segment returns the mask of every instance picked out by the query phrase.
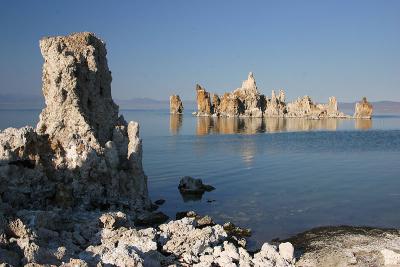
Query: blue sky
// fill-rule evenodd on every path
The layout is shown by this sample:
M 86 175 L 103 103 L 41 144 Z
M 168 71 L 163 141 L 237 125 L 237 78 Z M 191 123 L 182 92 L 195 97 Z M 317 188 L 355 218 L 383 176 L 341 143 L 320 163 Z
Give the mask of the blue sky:
M 43 62 L 37 43 L 42 36 L 61 35 L 81 31 L 93 31 L 107 43 L 109 64 L 113 77 L 113 96 L 120 99 L 140 97 L 148 97 L 156 99 L 167 99 L 170 94 L 177 93 L 184 99 L 195 99 L 195 83 L 200 83 L 210 91 L 220 93 L 238 88 L 249 71 L 254 72 L 260 91 L 269 95 L 272 89 L 284 88 L 289 99 L 308 94 L 318 101 L 326 101 L 330 95 L 336 95 L 339 101 L 355 101 L 365 95 L 371 100 L 400 100 L 400 0 L 361 1 L 233 1 L 188 1 L 98 1 L 32 1 L 2 0 L 0 10 L 0 94 L 41 95 L 41 67 Z

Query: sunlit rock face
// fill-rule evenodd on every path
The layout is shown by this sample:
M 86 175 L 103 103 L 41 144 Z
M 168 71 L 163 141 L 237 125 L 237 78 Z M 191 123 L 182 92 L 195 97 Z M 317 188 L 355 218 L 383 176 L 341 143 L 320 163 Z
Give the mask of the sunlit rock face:
M 254 77 L 251 71 L 248 76 L 247 80 L 243 81 L 242 86 L 231 93 L 239 98 L 241 110 L 239 110 L 240 114 L 239 115 L 247 116 L 252 117 L 262 117 L 261 95 L 258 91 Z
M 3 195 L 3 202 L 10 203 L 15 208 L 45 208 L 49 206 L 95 208 L 119 208 L 133 210 L 143 209 L 150 205 L 145 174 L 142 167 L 142 149 L 139 137 L 139 125 L 135 122 L 127 123 L 122 116 L 118 116 L 118 108 L 111 96 L 111 75 L 107 64 L 105 44 L 92 33 L 85 32 L 70 35 L 44 38 L 39 42 L 44 61 L 42 82 L 46 105 L 41 114 L 36 130 L 30 127 L 19 129 L 7 129 L 0 133 L 0 182 Z
M 171 96 L 170 97 L 170 113 L 173 114 L 182 114 L 184 109 L 183 104 L 179 96 L 180 95 L 173 95 Z
M 44 60 L 42 80 L 42 89 L 46 104 L 40 116 L 40 120 L 37 126 L 38 134 L 48 134 L 50 139 L 57 142 L 67 147 L 70 140 L 68 136 L 72 134 L 79 135 L 79 138 L 94 147 L 104 144 L 111 139 L 115 124 L 118 119 L 118 107 L 111 98 L 111 73 L 108 68 L 105 44 L 92 33 L 80 33 L 66 36 L 43 38 L 40 42 L 40 49 Z
M 199 116 L 208 116 L 212 115 L 210 93 L 205 90 L 202 86 L 198 85 L 196 85 L 196 93 L 197 105 L 198 109 L 197 114 Z
M 266 105 L 264 113 L 265 118 L 266 117 L 284 117 L 287 112 L 287 110 L 285 100 L 285 92 L 281 89 L 277 98 L 274 90 L 272 90 L 271 97 L 272 98 L 266 98 Z
M 335 97 L 330 97 L 327 104 L 317 104 L 313 102 L 309 96 L 305 96 L 290 103 L 286 104 L 286 94 L 282 88 L 277 95 L 273 89 L 270 98 L 259 93 L 253 73 L 250 72 L 247 79 L 242 82 L 242 86 L 231 92 L 225 93 L 220 97 L 217 95 L 211 95 L 205 89 L 198 85 L 196 87 L 198 111 L 193 114 L 199 116 L 211 116 L 234 117 L 258 117 L 277 118 L 290 117 L 315 119 L 330 118 L 350 118 L 338 110 L 338 105 Z
M 226 93 L 221 97 L 215 94 L 211 98 L 209 93 L 205 91 L 205 89 L 198 85 L 196 86 L 198 110 L 196 113 L 197 116 L 216 116 L 235 117 L 239 116 L 248 117 L 263 117 L 263 96 L 259 94 L 253 74 L 249 73 L 247 80 L 243 81 L 242 86 L 232 92 Z
M 348 116 L 338 110 L 337 101 L 335 97 L 330 97 L 327 104 L 317 104 L 312 101 L 311 97 L 307 96 L 302 97 L 292 102 L 287 105 L 287 112 L 286 117 L 298 117 L 314 119 L 333 118 L 350 118 Z
M 234 94 L 230 93 L 226 93 L 221 97 L 220 108 L 220 114 L 221 116 L 230 117 L 236 117 L 241 115 L 243 111 L 243 106 L 238 96 Z
M 373 111 L 373 107 L 372 104 L 367 101 L 366 97 L 364 97 L 360 102 L 356 103 L 355 108 L 354 118 L 365 119 L 371 119 Z

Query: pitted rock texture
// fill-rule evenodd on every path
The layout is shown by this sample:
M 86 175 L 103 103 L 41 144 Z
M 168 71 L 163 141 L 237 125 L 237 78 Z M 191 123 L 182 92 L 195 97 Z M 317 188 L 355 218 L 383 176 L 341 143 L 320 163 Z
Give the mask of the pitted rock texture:
M 94 146 L 103 145 L 111 139 L 115 124 L 118 119 L 118 107 L 111 98 L 111 73 L 108 68 L 105 44 L 92 33 L 78 33 L 67 36 L 50 37 L 44 38 L 40 41 L 40 49 L 44 60 L 42 80 L 42 89 L 46 104 L 40 116 L 40 120 L 37 126 L 38 134 L 48 134 L 51 141 L 58 142 L 64 147 L 69 145 L 69 135 L 79 135 L 79 138 Z
M 184 110 L 183 104 L 179 96 L 180 95 L 173 95 L 171 96 L 170 97 L 170 113 L 173 114 L 182 114 Z
M 118 107 L 113 101 L 111 95 L 111 75 L 107 64 L 105 44 L 92 33 L 85 32 L 65 36 L 44 38 L 40 42 L 41 51 L 44 58 L 43 73 L 43 89 L 46 105 L 41 114 L 36 130 L 30 127 L 15 129 L 10 128 L 0 132 L 0 193 L 3 197 L 3 202 L 11 204 L 16 209 L 22 208 L 77 207 L 88 209 L 103 209 L 116 208 L 133 210 L 140 210 L 150 206 L 147 188 L 147 179 L 142 167 L 142 150 L 138 124 L 134 122 L 127 123 L 122 116 L 118 116 Z
M 354 118 L 365 119 L 371 119 L 373 111 L 373 107 L 372 104 L 367 101 L 366 97 L 364 97 L 360 102 L 356 103 L 355 108 Z
M 277 98 L 274 90 L 272 90 L 271 97 L 271 98 L 266 97 L 265 102 L 266 104 L 264 114 L 265 117 L 284 117 L 287 112 L 287 109 L 285 101 L 285 94 L 283 90 L 280 90 L 279 95 Z
M 155 266 L 233 266 L 237 264 L 244 266 L 293 266 L 294 260 L 290 243 L 284 243 L 279 248 L 265 243 L 260 252 L 253 255 L 244 248 L 236 244 L 232 235 L 226 232 L 221 225 L 208 225 L 200 224 L 200 220 L 193 217 L 186 217 L 152 228 L 143 228 L 135 227 L 131 216 L 120 212 L 77 211 L 52 209 L 45 211 L 22 210 L 14 214 L 1 214 L 0 242 L 0 263 L 4 263 L 14 266 L 23 266 L 29 264 L 36 266 Z
M 242 110 L 240 111 L 243 116 L 256 117 L 262 117 L 262 109 L 261 96 L 258 91 L 254 77 L 251 71 L 248 76 L 247 80 L 243 81 L 242 86 L 231 93 L 239 98 L 241 108 Z
M 219 98 L 217 94 L 212 95 L 206 91 L 203 87 L 197 85 L 196 89 L 197 93 L 198 112 L 193 113 L 197 116 L 211 116 L 234 117 L 278 117 L 276 118 L 290 117 L 316 119 L 331 118 L 350 118 L 350 116 L 346 115 L 338 110 L 337 101 L 335 97 L 330 97 L 327 104 L 317 104 L 313 102 L 309 96 L 305 96 L 287 104 L 285 92 L 282 88 L 277 96 L 273 89 L 270 97 L 260 94 L 253 74 L 251 71 L 248 76 L 247 80 L 243 81 L 242 86 L 232 92 L 226 93 Z

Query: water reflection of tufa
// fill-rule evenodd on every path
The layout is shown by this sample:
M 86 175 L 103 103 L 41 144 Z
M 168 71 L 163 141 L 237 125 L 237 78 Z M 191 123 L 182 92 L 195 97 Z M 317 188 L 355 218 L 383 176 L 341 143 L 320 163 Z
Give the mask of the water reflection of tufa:
M 182 126 L 183 122 L 183 116 L 180 114 L 170 114 L 170 133 L 174 135 L 177 135 L 179 132 Z
M 319 130 L 336 131 L 344 120 L 340 119 L 331 118 L 316 120 L 301 118 L 251 118 L 217 117 L 197 117 L 197 124 L 196 133 L 197 135 L 220 134 L 253 134 L 265 132 L 283 132 L 306 131 Z M 355 129 L 370 129 L 372 126 L 372 120 L 355 120 L 354 125 Z
M 218 134 L 233 134 L 237 133 L 248 134 L 253 134 L 263 132 L 265 131 L 265 124 L 263 118 L 245 118 L 223 117 L 197 117 L 197 127 L 196 131 L 197 135 L 206 135 L 215 133 Z
M 355 119 L 355 127 L 356 129 L 365 130 L 372 128 L 372 120 L 368 119 Z

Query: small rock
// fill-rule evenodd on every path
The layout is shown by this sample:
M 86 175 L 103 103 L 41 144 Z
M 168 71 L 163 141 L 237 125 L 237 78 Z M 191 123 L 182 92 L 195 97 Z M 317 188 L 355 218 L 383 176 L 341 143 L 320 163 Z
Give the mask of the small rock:
M 184 211 L 182 212 L 177 212 L 176 215 L 176 220 L 178 220 L 182 219 L 186 217 L 191 217 L 189 218 L 196 217 L 197 215 L 197 213 L 193 211 Z
M 400 264 L 400 254 L 388 249 L 384 249 L 380 251 L 384 259 L 384 264 L 387 265 L 396 265 Z
M 229 234 L 227 235 L 231 235 L 239 237 L 250 237 L 251 235 L 251 229 L 247 228 L 248 229 L 238 227 L 232 223 L 230 222 L 228 222 L 223 225 L 224 230 Z
M 213 186 L 203 184 L 202 180 L 200 179 L 193 178 L 189 176 L 186 176 L 181 178 L 178 188 L 182 194 L 202 194 L 206 191 L 211 191 L 215 189 Z
M 78 259 L 70 259 L 69 263 L 64 263 L 59 267 L 88 267 L 88 265 L 85 261 Z
M 115 229 L 122 226 L 127 222 L 127 215 L 121 212 L 109 212 L 111 213 L 106 213 L 102 215 L 99 219 L 103 228 L 111 229 Z
M 284 242 L 286 243 L 281 243 L 279 246 L 279 253 L 283 258 L 289 262 L 292 262 L 293 260 L 294 253 L 294 249 L 293 245 L 289 242 Z
M 201 228 L 202 227 L 215 225 L 215 224 L 211 217 L 207 215 L 206 216 L 200 217 L 200 218 L 196 220 L 197 224 L 197 226 Z

